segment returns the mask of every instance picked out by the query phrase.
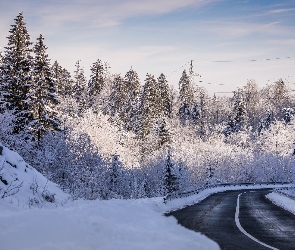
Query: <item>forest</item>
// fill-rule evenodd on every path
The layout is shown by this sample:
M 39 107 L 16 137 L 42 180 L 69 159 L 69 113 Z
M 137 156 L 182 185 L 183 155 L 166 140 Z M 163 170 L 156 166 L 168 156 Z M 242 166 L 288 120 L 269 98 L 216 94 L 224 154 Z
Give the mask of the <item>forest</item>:
M 47 52 L 46 42 L 42 34 L 32 42 L 24 20 L 23 13 L 19 13 L 9 31 L 8 42 L 0 56 L 0 142 L 18 153 L 32 166 L 71 195 L 75 199 L 109 199 L 114 198 L 131 199 L 162 196 L 172 192 L 181 192 L 216 183 L 238 182 L 295 181 L 294 151 L 295 129 L 293 118 L 295 111 L 295 98 L 289 83 L 284 78 L 262 87 L 253 79 L 246 82 L 244 86 L 233 91 L 232 96 L 209 96 L 205 88 L 194 84 L 192 70 L 180 72 L 179 88 L 175 89 L 167 80 L 164 73 L 158 76 L 148 73 L 142 82 L 134 68 L 123 74 L 110 72 L 109 64 L 98 59 L 92 65 L 90 78 L 86 79 L 81 61 L 77 60 L 74 72 L 70 72 L 56 61 L 52 63 Z

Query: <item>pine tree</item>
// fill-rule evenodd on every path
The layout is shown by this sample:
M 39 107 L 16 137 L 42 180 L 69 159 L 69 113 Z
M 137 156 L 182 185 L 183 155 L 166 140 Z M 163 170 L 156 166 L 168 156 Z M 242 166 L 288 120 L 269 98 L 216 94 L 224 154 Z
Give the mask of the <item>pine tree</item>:
M 179 84 L 180 90 L 179 94 L 179 98 L 180 102 L 185 102 L 192 106 L 194 102 L 194 89 L 191 82 L 189 77 L 186 72 L 186 70 L 184 70 L 180 79 Z
M 126 74 L 124 78 L 124 97 L 122 101 L 122 109 L 119 115 L 124 124 L 125 129 L 128 130 L 136 131 L 137 124 L 139 115 L 138 112 L 139 101 L 140 89 L 141 88 L 139 78 L 137 72 L 132 69 L 130 69 Z
M 78 108 L 77 114 L 81 116 L 83 114 L 87 107 L 87 99 L 88 101 L 87 94 L 86 83 L 86 79 L 84 75 L 84 71 L 82 67 L 80 65 L 80 60 L 78 60 L 75 65 L 76 69 L 74 72 L 74 79 L 73 92 L 73 96 L 76 100 Z
M 140 99 L 140 104 L 139 109 L 140 115 L 139 120 L 140 118 L 138 132 L 140 138 L 142 139 L 146 137 L 150 133 L 154 123 L 155 119 L 157 119 L 161 113 L 159 101 L 161 97 L 160 97 L 157 83 L 153 75 L 147 74 L 147 75 L 143 89 Z
M 178 190 L 178 185 L 179 185 L 177 177 L 174 172 L 174 165 L 172 161 L 172 157 L 170 151 L 168 151 L 167 157 L 165 161 L 164 176 L 164 183 L 165 193 L 168 194 L 174 192 Z
M 191 115 L 190 105 L 185 101 L 181 102 L 178 113 L 179 119 L 182 125 L 185 126 L 189 120 Z
M 118 193 L 120 190 L 120 182 L 121 172 L 122 164 L 119 160 L 119 155 L 115 154 L 114 153 L 111 165 L 110 174 L 110 190 L 113 192 Z
M 105 108 L 105 113 L 110 114 L 108 115 L 114 116 L 122 111 L 122 104 L 124 101 L 125 97 L 124 82 L 123 78 L 119 75 L 117 75 L 114 79 L 112 83 L 112 87 L 111 92 L 107 106 Z
M 164 146 L 169 146 L 171 142 L 171 135 L 167 126 L 166 122 L 164 118 L 160 118 L 158 121 L 156 133 L 157 133 L 159 149 L 160 148 Z
M 183 125 L 185 125 L 187 120 L 189 120 L 189 117 L 191 112 L 191 108 L 194 103 L 194 90 L 192 85 L 190 81 L 190 79 L 185 70 L 184 70 L 180 79 L 179 84 L 180 89 L 179 96 L 179 100 L 180 106 L 178 111 L 178 115 L 180 120 Z
M 198 104 L 199 103 L 195 102 L 191 111 L 190 117 L 191 123 L 192 125 L 196 125 L 197 124 L 199 119 L 200 119 L 200 113 L 199 109 Z
M 99 59 L 91 66 L 91 72 L 90 79 L 88 83 L 88 92 L 90 97 L 96 96 L 100 94 L 100 93 L 104 87 L 108 72 L 107 69 L 108 68 L 106 64 L 104 63 Z
M 32 64 L 33 64 L 30 47 L 32 43 L 24 21 L 23 13 L 19 13 L 15 20 L 15 23 L 9 31 L 10 35 L 8 37 L 8 44 L 5 48 L 2 65 L 0 67 L 1 75 L 1 88 L 3 105 L 7 108 L 14 111 L 15 116 L 14 125 L 14 132 L 17 133 L 26 128 L 27 124 L 31 121 L 32 117 L 30 110 L 30 104 L 28 99 L 30 95 L 32 84 Z
M 140 84 L 139 80 L 138 75 L 133 69 L 130 69 L 123 78 L 120 75 L 116 76 L 113 82 L 110 96 L 107 108 L 106 109 L 111 116 L 117 115 L 126 130 L 131 131 L 129 130 L 135 131 L 138 117 L 138 106 L 140 90 Z
M 35 58 L 34 63 L 34 87 L 31 94 L 32 104 L 33 120 L 29 123 L 30 127 L 34 132 L 35 138 L 38 142 L 41 137 L 45 132 L 50 131 L 56 131 L 60 130 L 60 121 L 55 110 L 56 106 L 59 102 L 56 95 L 56 90 L 55 83 L 52 70 L 51 71 L 50 60 L 47 53 L 46 54 L 47 47 L 44 43 L 44 37 L 40 34 L 34 47 Z
M 158 86 L 160 94 L 160 109 L 162 114 L 167 117 L 171 118 L 172 110 L 172 98 L 168 84 L 168 82 L 166 79 L 165 75 L 162 73 L 161 73 L 158 79 Z
M 71 95 L 72 94 L 73 86 L 73 81 L 70 72 L 61 66 L 59 64 L 57 61 L 55 61 L 52 66 L 51 68 L 56 85 L 57 90 L 57 94 L 62 97 L 66 97 Z
M 233 132 L 237 132 L 244 128 L 245 123 L 246 113 L 246 109 L 245 104 L 242 97 L 241 90 L 234 92 L 234 98 L 233 96 L 234 101 L 234 105 L 233 109 L 232 114 L 230 114 L 228 118 L 227 127 L 224 132 L 225 135 L 228 135 Z

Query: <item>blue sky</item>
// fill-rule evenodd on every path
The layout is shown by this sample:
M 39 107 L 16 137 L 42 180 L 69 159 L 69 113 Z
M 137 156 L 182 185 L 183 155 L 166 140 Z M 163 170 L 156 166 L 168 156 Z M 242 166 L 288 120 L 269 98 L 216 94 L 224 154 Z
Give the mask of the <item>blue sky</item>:
M 76 60 L 80 60 L 88 77 L 90 65 L 98 59 L 108 62 L 111 67 L 111 72 L 125 74 L 131 67 L 138 72 L 142 83 L 147 72 L 158 77 L 161 72 L 167 75 L 170 84 L 177 87 L 180 76 L 183 69 L 189 69 L 187 62 L 194 59 L 194 70 L 202 76 L 195 78 L 195 84 L 206 87 L 209 93 L 234 91 L 238 87 L 246 84 L 248 79 L 255 79 L 259 85 L 264 86 L 281 78 L 288 81 L 293 88 L 295 81 L 295 0 L 283 0 L 279 1 L 269 0 L 256 1 L 252 0 L 138 0 L 68 0 L 64 1 L 58 0 L 47 1 L 29 0 L 14 0 L 8 1 L 0 0 L 0 51 L 7 43 L 6 36 L 18 12 L 23 11 L 26 23 L 33 43 L 41 32 L 45 38 L 45 42 L 49 48 L 48 52 L 52 61 L 57 60 L 64 67 L 73 72 Z

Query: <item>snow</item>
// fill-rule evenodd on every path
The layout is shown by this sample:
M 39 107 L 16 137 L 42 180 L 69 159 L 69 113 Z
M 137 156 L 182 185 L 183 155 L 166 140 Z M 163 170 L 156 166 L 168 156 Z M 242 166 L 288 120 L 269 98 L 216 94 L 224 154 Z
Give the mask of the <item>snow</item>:
M 1 203 L 7 203 L 14 204 L 21 207 L 29 207 L 33 205 L 36 205 L 40 207 L 46 206 L 49 207 L 54 207 L 66 201 L 69 197 L 69 195 L 65 193 L 55 184 L 48 180 L 31 166 L 25 162 L 21 156 L 5 147 L 0 143 L 3 148 L 2 156 L 0 154 L 0 198 L 4 195 L 4 201 L 0 199 Z M 49 197 L 51 196 L 54 197 L 55 201 L 54 203 L 46 202 L 46 196 Z M 14 192 L 18 192 L 14 194 Z
M 121 200 L 115 199 L 107 201 L 98 200 L 88 201 L 83 200 L 71 201 L 68 196 L 55 184 L 49 181 L 32 167 L 27 164 L 18 154 L 4 147 L 3 153 L 0 157 L 0 177 L 10 183 L 14 180 L 16 184 L 24 183 L 17 194 L 0 199 L 0 221 L 1 225 L 0 238 L 0 249 L 11 250 L 63 250 L 67 249 L 76 250 L 100 249 L 107 250 L 126 249 L 130 250 L 141 249 L 206 249 L 214 250 L 220 248 L 217 244 L 200 233 L 193 232 L 179 225 L 174 217 L 163 216 L 164 213 L 192 204 L 199 202 L 214 193 L 229 190 L 278 187 L 285 187 L 289 185 L 258 185 L 217 187 L 204 190 L 195 195 L 163 202 L 163 197 L 146 199 L 128 200 Z M 41 197 L 45 189 L 51 194 L 55 194 L 55 202 L 48 202 Z M 38 184 L 37 192 L 33 194 L 32 183 Z M 36 198 L 40 203 L 30 205 L 29 200 Z M 0 181 L 1 192 L 9 186 Z
M 149 207 L 135 201 L 118 200 L 104 201 L 97 200 L 93 201 L 78 201 L 68 204 L 64 207 L 60 207 L 53 209 L 37 209 L 23 210 L 1 213 L 0 218 L 2 229 L 0 233 L 0 248 L 8 250 L 27 249 L 33 250 L 62 249 L 80 250 L 85 249 L 102 249 L 106 250 L 111 249 L 129 249 L 127 250 L 139 249 L 219 249 L 218 245 L 201 234 L 186 229 L 178 225 L 176 220 L 172 217 L 167 218 L 163 216 Z
M 285 195 L 281 193 L 275 192 L 269 193 L 266 197 L 276 205 L 279 206 L 292 213 L 295 215 L 295 199 L 292 199 L 292 198 Z
M 249 184 L 245 185 L 236 185 L 222 186 L 205 189 L 197 194 L 186 197 L 170 200 L 165 204 L 162 202 L 158 200 L 153 203 L 154 210 L 164 213 L 177 210 L 184 207 L 198 203 L 213 194 L 230 190 L 240 190 L 253 189 L 274 188 L 281 188 L 290 187 L 290 184 L 255 184 L 247 185 Z
M 130 250 L 137 249 L 207 249 L 214 250 L 220 248 L 217 244 L 203 235 L 189 230 L 179 225 L 174 217 L 163 216 L 162 212 L 171 209 L 169 205 L 163 203 L 163 198 L 132 200 L 114 200 L 104 201 L 100 200 L 88 201 L 82 200 L 70 201 L 68 195 L 26 163 L 18 154 L 4 147 L 0 160 L 1 178 L 7 181 L 7 186 L 0 180 L 0 191 L 2 195 L 10 183 L 23 184 L 17 193 L 0 200 L 0 222 L 1 226 L 0 237 L 0 249 L 11 250 L 63 250 L 67 249 L 76 250 L 101 249 L 105 250 L 112 249 L 126 249 Z M 48 202 L 41 197 L 44 190 L 55 195 L 55 202 Z M 38 184 L 37 192 L 33 194 L 32 183 Z M 37 204 L 30 204 L 29 199 L 39 200 Z

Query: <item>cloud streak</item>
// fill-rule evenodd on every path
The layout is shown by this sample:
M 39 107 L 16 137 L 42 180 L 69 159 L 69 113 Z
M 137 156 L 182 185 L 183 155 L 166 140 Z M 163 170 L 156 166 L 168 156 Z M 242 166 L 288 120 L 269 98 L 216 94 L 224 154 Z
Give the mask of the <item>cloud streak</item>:
M 24 8 L 29 13 L 35 10 L 35 15 L 38 15 L 43 24 L 51 25 L 55 27 L 66 25 L 72 23 L 79 24 L 83 23 L 85 26 L 96 27 L 116 26 L 121 24 L 124 20 L 135 17 L 165 14 L 180 10 L 184 8 L 191 7 L 198 8 L 219 0 L 160 0 L 162 1 L 154 0 L 125 0 L 121 1 L 115 0 L 87 0 L 85 1 L 77 0 L 57 2 L 53 5 L 51 1 L 44 1 L 36 2 L 31 0 L 25 5 L 20 3 L 20 6 Z

